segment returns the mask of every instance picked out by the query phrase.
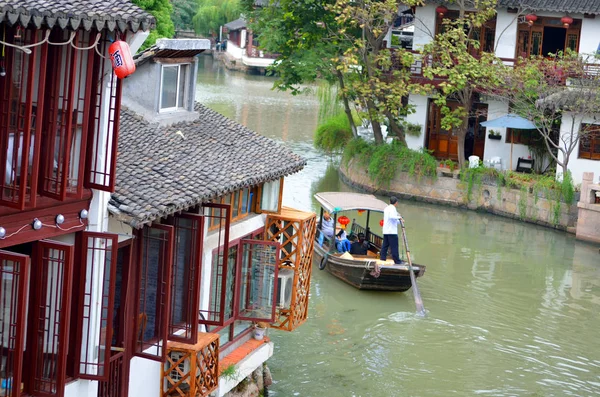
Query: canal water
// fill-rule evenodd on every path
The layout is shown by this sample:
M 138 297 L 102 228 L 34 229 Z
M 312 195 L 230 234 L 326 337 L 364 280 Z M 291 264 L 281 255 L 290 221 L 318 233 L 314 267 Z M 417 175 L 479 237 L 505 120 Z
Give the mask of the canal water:
M 275 381 L 268 393 L 277 396 L 377 397 L 398 396 L 600 396 L 600 254 L 597 247 L 576 241 L 571 235 L 495 216 L 440 206 L 401 201 L 398 207 L 406 221 L 411 252 L 415 262 L 427 265 L 427 270 L 419 285 L 428 314 L 425 319 L 416 317 L 412 293 L 378 293 L 356 290 L 314 266 L 311 288 L 309 318 L 305 324 L 293 333 L 271 330 L 269 335 L 275 342 L 275 354 L 269 362 Z M 272 78 L 228 72 L 205 55 L 201 60 L 196 100 L 262 134 L 279 141 L 307 159 L 309 164 L 303 171 L 286 179 L 284 205 L 317 211 L 312 195 L 319 191 L 352 191 L 340 181 L 333 160 L 312 148 L 312 135 L 317 123 L 318 102 L 314 96 L 294 96 L 271 90 Z

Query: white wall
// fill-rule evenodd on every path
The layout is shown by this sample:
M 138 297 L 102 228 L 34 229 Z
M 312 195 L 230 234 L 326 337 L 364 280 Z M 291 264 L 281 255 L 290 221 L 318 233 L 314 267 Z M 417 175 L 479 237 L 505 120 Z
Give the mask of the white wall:
M 416 7 L 414 25 L 413 50 L 421 50 L 424 45 L 432 41 L 435 31 L 436 14 L 435 9 L 438 4 L 428 4 L 422 7 Z
M 155 361 L 138 357 L 133 357 L 131 361 L 129 385 L 129 396 L 159 397 L 161 395 L 162 387 L 161 383 L 162 379 L 162 363 Z
M 584 172 L 592 172 L 596 175 L 600 175 L 600 160 L 578 159 L 579 147 L 579 141 L 569 158 L 568 168 L 572 174 L 573 182 L 576 185 L 582 183 L 582 177 Z M 560 132 L 561 140 L 561 145 L 564 149 L 565 145 L 562 141 L 569 139 L 572 133 L 571 128 L 571 124 L 573 121 L 573 113 L 564 113 L 563 116 Z M 578 133 L 581 123 L 599 124 L 598 121 L 594 121 L 592 117 L 585 118 L 581 117 L 576 117 L 575 121 L 576 125 L 575 128 Z M 560 166 L 557 166 L 557 177 L 559 180 L 562 176 L 562 170 Z M 559 151 L 559 158 L 562 162 L 563 157 Z
M 595 54 L 597 50 L 600 43 L 600 16 L 596 16 L 596 18 L 583 18 L 582 20 L 581 35 L 580 40 L 579 53 L 584 54 Z M 575 16 L 578 18 L 580 16 Z
M 428 100 L 427 96 L 411 94 L 409 97 L 409 105 L 415 106 L 414 107 L 415 112 L 406 116 L 405 120 L 410 123 L 421 125 L 421 135 L 417 137 L 408 135 L 405 136 L 408 148 L 415 150 L 419 150 L 425 146 L 427 116 L 428 110 L 427 108 Z
M 245 50 L 241 48 L 236 45 L 231 41 L 228 41 L 227 44 L 226 52 L 234 58 L 237 59 L 241 59 L 245 53 Z
M 517 29 L 518 25 L 517 18 L 518 14 L 508 13 L 506 9 L 498 9 L 496 25 L 495 48 L 495 55 L 501 58 L 515 58 L 515 49 L 517 38 Z
M 275 59 L 271 58 L 263 58 L 249 57 L 245 55 L 243 55 L 242 59 L 242 63 L 248 66 L 257 67 L 267 67 L 274 63 Z
M 273 355 L 274 346 L 273 342 L 268 342 L 259 347 L 235 365 L 236 371 L 234 376 L 230 379 L 226 379 L 222 377 L 219 380 L 219 389 L 211 395 L 218 397 L 222 397 L 230 391 L 259 367 Z

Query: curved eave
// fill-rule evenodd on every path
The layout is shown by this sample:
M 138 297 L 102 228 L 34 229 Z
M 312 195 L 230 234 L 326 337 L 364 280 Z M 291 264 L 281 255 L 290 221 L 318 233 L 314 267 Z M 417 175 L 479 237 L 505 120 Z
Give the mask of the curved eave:
M 387 204 L 373 195 L 347 192 L 323 192 L 315 194 L 315 198 L 325 210 L 331 213 L 354 210 L 366 210 L 379 212 L 383 212 Z

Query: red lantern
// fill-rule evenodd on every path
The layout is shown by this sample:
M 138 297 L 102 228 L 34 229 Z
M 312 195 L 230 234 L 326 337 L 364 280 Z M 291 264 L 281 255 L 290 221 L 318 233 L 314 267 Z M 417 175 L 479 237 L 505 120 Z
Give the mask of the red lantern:
M 357 210 L 358 214 L 361 215 L 366 211 L 363 209 L 359 209 L 361 210 Z
M 530 26 L 534 24 L 534 22 L 538 19 L 537 15 L 533 14 L 527 14 L 525 17 L 525 19 Z
M 350 220 L 349 218 L 345 216 L 342 216 L 338 218 L 338 223 L 340 223 L 340 224 L 343 229 L 349 224 Z
M 125 41 L 117 40 L 109 47 L 109 54 L 112 64 L 113 69 L 117 77 L 122 79 L 135 72 L 136 67 L 132 56 L 130 50 L 129 45 Z
M 379 225 L 380 223 L 381 228 L 382 226 L 383 228 L 384 222 L 383 218 L 381 221 L 380 219 Z
M 448 8 L 443 5 L 439 5 L 441 6 L 436 7 L 436 12 L 439 16 L 443 17 L 445 13 L 449 12 L 448 11 Z
M 574 23 L 573 22 L 573 18 L 572 18 L 568 16 L 564 16 L 561 18 L 561 22 L 565 28 L 568 28 L 570 24 Z

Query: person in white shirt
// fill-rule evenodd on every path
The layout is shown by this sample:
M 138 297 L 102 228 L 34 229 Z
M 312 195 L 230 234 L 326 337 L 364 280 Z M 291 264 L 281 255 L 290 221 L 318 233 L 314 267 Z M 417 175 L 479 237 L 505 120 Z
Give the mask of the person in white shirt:
M 399 244 L 398 235 L 398 225 L 401 218 L 396 209 L 398 199 L 392 195 L 390 198 L 390 204 L 384 209 L 383 226 L 383 242 L 380 254 L 380 260 L 385 261 L 387 256 L 388 248 L 391 248 L 392 256 L 395 264 L 401 264 L 404 262 L 399 258 L 398 242 Z

